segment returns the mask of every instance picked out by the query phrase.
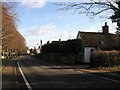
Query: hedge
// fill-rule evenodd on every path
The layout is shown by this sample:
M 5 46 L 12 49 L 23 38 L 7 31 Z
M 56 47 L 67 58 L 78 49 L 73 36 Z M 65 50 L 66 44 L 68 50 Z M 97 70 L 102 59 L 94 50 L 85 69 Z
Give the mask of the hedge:
M 109 66 L 110 67 L 118 65 L 120 65 L 120 51 L 95 51 L 97 52 L 93 52 L 91 56 L 90 62 L 90 66 L 93 67 L 104 67 L 102 66 L 107 67 Z
M 76 55 L 77 54 L 83 50 L 83 45 L 81 40 L 77 39 L 75 39 L 71 40 L 63 41 L 59 42 L 46 44 L 42 46 L 42 53 L 62 53 L 63 54 L 64 52 L 65 56 L 67 54 L 72 54 Z
M 38 55 L 34 55 L 34 57 L 39 58 L 42 60 L 44 60 L 50 62 L 54 62 L 61 63 L 67 65 L 72 65 L 76 64 L 75 57 L 71 55 L 63 56 L 59 53 L 41 53 Z

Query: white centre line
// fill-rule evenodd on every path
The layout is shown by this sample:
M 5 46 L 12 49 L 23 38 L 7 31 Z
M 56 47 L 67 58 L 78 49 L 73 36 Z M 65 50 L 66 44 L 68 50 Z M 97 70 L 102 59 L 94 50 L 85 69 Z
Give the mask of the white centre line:
M 32 88 L 26 78 L 21 68 L 20 67 L 19 62 L 17 60 L 17 64 L 21 74 L 27 87 L 29 89 L 27 90 L 32 90 Z

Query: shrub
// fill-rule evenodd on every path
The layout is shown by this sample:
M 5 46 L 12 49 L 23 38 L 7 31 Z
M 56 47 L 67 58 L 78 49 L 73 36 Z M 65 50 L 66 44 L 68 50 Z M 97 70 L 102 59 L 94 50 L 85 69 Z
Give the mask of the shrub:
M 120 65 L 120 51 L 97 51 L 93 53 L 92 53 L 90 61 L 90 66 L 93 67 L 101 67 L 105 66 L 106 67 L 110 66 L 111 67 L 116 65 Z

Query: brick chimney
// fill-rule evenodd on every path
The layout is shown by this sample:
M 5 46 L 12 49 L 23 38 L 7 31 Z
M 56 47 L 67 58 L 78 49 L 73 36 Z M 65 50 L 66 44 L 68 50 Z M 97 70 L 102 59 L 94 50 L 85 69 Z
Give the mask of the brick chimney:
M 109 34 L 109 25 L 108 27 L 107 22 L 105 22 L 105 26 L 102 27 L 103 31 L 103 34 Z

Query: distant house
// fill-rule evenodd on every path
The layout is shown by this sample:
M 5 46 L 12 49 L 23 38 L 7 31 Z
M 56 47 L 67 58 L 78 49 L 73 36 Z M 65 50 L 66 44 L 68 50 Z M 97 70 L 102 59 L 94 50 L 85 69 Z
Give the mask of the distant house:
M 106 25 L 102 27 L 102 32 L 84 32 L 78 31 L 77 38 L 77 39 L 81 39 L 83 41 L 84 49 L 84 53 L 83 51 L 84 58 L 82 60 L 78 60 L 85 63 L 89 63 L 90 61 L 91 52 L 96 50 L 100 50 L 101 45 L 102 46 L 106 46 L 106 47 L 117 44 L 117 40 L 118 40 L 116 35 L 114 34 L 109 33 L 109 25 L 108 27 L 107 23 L 104 24 Z
M 27 49 L 26 54 L 30 54 L 30 49 Z
M 36 50 L 37 55 L 38 54 L 41 53 L 41 47 L 39 45 L 37 49 Z
M 53 41 L 50 43 L 57 43 L 61 42 L 61 39 L 58 40 L 60 41 Z M 62 42 L 63 42 L 63 41 L 62 40 Z

